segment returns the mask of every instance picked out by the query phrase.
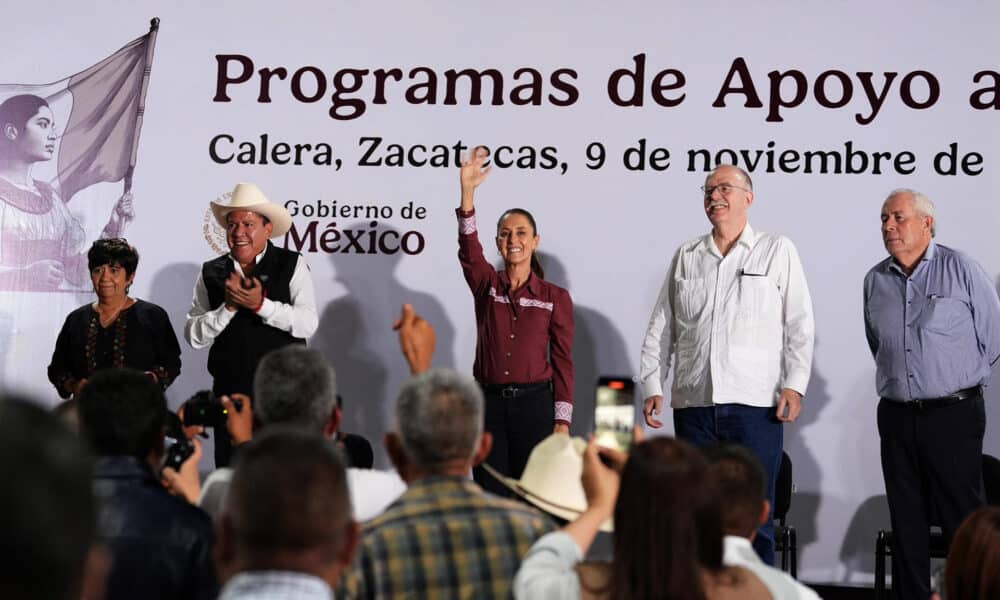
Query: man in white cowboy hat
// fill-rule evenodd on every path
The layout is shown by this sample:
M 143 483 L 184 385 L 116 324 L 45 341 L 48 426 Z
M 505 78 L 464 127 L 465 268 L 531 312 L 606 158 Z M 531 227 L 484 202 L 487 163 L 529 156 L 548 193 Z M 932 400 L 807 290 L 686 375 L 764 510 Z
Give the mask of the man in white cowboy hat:
M 251 183 L 240 183 L 234 188 L 228 203 L 210 202 L 218 223 L 225 228 L 230 253 L 204 263 L 195 285 L 193 301 L 185 323 L 185 338 L 196 349 L 210 346 L 208 369 L 213 378 L 213 392 L 218 396 L 251 393 L 255 368 L 261 358 L 271 350 L 291 344 L 303 344 L 315 331 L 318 325 L 314 288 L 307 264 L 300 254 L 274 245 L 268 239 L 283 236 L 291 226 L 291 217 L 285 208 L 268 200 L 257 186 Z M 228 463 L 230 445 L 226 429 L 218 426 L 215 449 L 217 467 Z

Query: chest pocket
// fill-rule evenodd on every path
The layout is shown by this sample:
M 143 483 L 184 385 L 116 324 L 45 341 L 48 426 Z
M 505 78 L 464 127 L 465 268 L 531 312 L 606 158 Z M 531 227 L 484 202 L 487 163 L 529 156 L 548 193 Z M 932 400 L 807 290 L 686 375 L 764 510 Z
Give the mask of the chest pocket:
M 707 300 L 707 291 L 704 279 L 679 279 L 675 281 L 676 299 L 675 308 L 678 319 L 684 322 L 697 322 L 706 308 Z
M 923 329 L 941 333 L 950 333 L 964 325 L 967 321 L 971 320 L 971 312 L 969 306 L 960 298 L 934 296 L 929 299 L 920 316 L 919 326 Z
M 777 313 L 780 305 L 779 289 L 775 283 L 767 276 L 740 275 L 738 285 L 738 308 L 737 313 L 740 319 L 750 318 Z

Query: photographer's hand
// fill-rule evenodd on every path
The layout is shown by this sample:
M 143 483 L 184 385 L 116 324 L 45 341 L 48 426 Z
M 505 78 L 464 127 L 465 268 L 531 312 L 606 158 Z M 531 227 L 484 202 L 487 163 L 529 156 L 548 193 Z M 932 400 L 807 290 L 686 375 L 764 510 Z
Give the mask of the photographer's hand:
M 237 393 L 229 396 L 223 395 L 220 400 L 227 413 L 227 421 L 226 425 L 231 437 L 233 446 L 238 445 L 251 441 L 253 434 L 253 413 L 250 396 Z M 238 400 L 242 405 L 240 409 L 236 407 L 233 400 Z
M 161 473 L 161 484 L 172 494 L 183 498 L 192 504 L 196 504 L 201 493 L 201 484 L 198 466 L 203 455 L 201 440 L 193 437 L 194 453 L 182 463 L 179 472 L 171 467 L 164 467 Z

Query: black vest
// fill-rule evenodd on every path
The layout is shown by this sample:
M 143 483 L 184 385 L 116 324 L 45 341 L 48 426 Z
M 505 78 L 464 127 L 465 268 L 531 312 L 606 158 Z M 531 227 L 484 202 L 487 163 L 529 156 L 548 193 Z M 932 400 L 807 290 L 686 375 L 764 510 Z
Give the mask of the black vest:
M 253 374 L 261 358 L 270 351 L 291 344 L 306 344 L 304 339 L 294 337 L 288 332 L 266 325 L 260 316 L 246 308 L 239 308 L 233 318 L 222 332 L 214 340 L 209 351 L 208 370 L 214 379 L 213 390 L 217 395 L 235 393 L 252 394 Z M 269 241 L 264 256 L 254 268 L 253 276 L 261 281 L 267 298 L 276 302 L 291 303 L 290 282 L 300 254 L 275 246 Z M 215 309 L 224 303 L 226 280 L 235 269 L 232 258 L 226 255 L 203 264 L 202 275 L 208 294 L 211 309 Z

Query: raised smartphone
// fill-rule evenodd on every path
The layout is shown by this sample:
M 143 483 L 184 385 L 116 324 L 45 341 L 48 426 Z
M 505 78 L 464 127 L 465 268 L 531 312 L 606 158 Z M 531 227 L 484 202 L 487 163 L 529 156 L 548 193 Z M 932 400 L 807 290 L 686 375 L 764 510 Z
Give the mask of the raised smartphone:
M 598 379 L 595 395 L 595 435 L 597 443 L 602 446 L 628 452 L 632 441 L 632 432 L 635 421 L 635 383 L 631 377 L 623 376 L 603 376 Z

